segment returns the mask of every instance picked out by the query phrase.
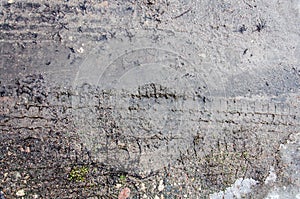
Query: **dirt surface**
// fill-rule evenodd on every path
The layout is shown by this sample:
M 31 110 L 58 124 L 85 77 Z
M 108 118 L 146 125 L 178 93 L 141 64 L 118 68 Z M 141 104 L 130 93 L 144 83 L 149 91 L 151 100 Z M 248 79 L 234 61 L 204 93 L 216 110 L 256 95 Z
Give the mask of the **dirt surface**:
M 127 0 L 105 1 L 99 0 L 31 1 L 1 0 L 0 14 L 1 18 L 0 27 L 0 149 L 0 198 L 179 198 L 300 198 L 300 159 L 299 155 L 300 139 L 300 0 L 285 1 L 279 0 L 265 1 L 243 0 L 239 1 L 183 0 Z

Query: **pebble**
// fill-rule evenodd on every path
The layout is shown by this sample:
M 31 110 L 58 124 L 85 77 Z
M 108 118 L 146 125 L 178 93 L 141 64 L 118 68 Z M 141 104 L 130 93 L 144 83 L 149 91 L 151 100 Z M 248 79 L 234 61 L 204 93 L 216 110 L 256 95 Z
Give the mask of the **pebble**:
M 143 191 L 143 193 L 146 189 L 145 185 L 146 184 L 142 183 L 140 185 L 140 191 Z
M 118 189 L 122 187 L 122 184 L 116 184 L 116 188 Z
M 77 52 L 79 53 L 83 53 L 84 51 L 84 50 L 81 46 L 78 50 L 77 48 Z
M 19 189 L 16 193 L 16 196 L 20 197 L 25 196 L 25 192 L 22 188 L 20 191 Z
M 26 146 L 28 147 L 25 147 L 25 151 L 26 153 L 30 153 L 31 152 L 30 147 Z
M 129 188 L 125 187 L 127 188 L 122 189 L 120 193 L 119 194 L 118 199 L 128 199 L 130 196 L 130 192 L 131 192 Z
M 163 180 L 161 180 L 158 187 L 158 191 L 163 191 L 164 187 Z
M 14 174 L 15 179 L 18 180 L 22 177 L 20 173 L 16 171 Z
M 108 5 L 108 1 L 104 1 L 98 5 L 101 7 L 107 7 Z

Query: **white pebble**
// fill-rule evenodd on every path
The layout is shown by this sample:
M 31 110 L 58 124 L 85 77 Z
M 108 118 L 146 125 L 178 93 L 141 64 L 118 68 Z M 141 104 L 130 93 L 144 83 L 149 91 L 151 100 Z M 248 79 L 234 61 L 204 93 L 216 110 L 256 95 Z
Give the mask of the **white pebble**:
M 145 184 L 143 183 L 140 184 L 140 189 L 141 191 L 145 191 L 146 189 Z
M 158 187 L 158 191 L 162 191 L 164 188 L 163 180 L 161 180 Z
M 118 189 L 122 187 L 122 184 L 116 184 L 116 188 Z
M 25 196 L 25 192 L 22 188 L 20 191 L 19 189 L 16 193 L 16 196 L 20 197 Z
M 84 50 L 81 46 L 78 50 L 77 48 L 77 52 L 79 53 L 83 53 L 84 51 Z
M 34 199 L 38 199 L 40 197 L 36 194 L 34 194 L 33 197 Z

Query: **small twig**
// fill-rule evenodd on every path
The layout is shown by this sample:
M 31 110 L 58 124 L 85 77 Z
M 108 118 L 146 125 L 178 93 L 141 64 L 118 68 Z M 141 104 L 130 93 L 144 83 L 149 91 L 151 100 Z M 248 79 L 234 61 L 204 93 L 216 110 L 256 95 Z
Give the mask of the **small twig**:
M 244 0 L 242 1 L 251 8 L 253 8 L 253 6 L 248 3 Z
M 256 28 L 253 32 L 257 31 L 260 32 L 265 28 L 266 28 L 266 21 L 265 20 L 260 18 L 258 21 L 258 24 L 256 24 Z
M 176 16 L 171 19 L 176 19 L 186 14 L 192 10 L 191 6 L 190 8 L 179 15 Z

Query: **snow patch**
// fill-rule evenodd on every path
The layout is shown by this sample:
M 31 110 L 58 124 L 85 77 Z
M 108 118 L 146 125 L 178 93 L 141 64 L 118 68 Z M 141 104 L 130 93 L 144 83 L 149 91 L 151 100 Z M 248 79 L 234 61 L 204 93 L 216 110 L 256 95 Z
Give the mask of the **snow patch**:
M 247 194 L 251 192 L 251 187 L 257 184 L 259 182 L 252 179 L 246 179 L 240 178 L 236 180 L 236 182 L 230 187 L 226 188 L 226 190 L 225 191 L 221 191 L 210 195 L 210 199 L 230 199 L 235 198 L 239 199 L 245 197 L 246 195 Z
M 264 199 L 300 199 L 299 187 L 294 186 L 290 186 L 286 187 L 284 186 L 282 187 L 274 187 L 268 194 Z
M 273 166 L 271 166 L 270 169 L 268 177 L 265 179 L 265 184 L 268 184 L 276 181 L 277 177 L 275 170 Z

